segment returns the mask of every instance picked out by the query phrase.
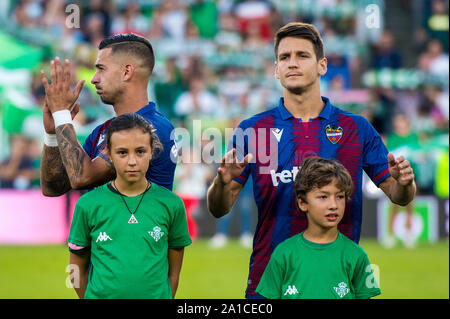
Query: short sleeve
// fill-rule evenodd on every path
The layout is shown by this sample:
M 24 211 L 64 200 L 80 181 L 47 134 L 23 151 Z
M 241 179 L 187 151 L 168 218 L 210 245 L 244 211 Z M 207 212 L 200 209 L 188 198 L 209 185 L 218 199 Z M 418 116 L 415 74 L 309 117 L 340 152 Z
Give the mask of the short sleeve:
M 172 190 L 176 164 L 177 156 L 177 150 L 176 145 L 173 140 L 164 138 L 160 138 L 163 148 L 162 152 L 158 151 L 152 159 L 149 166 L 147 173 L 147 179 L 153 182 L 170 190 Z
M 282 291 L 282 282 L 284 274 L 285 268 L 285 262 L 282 254 L 280 254 L 280 250 L 276 248 L 274 252 L 273 252 L 257 287 L 256 292 L 266 298 L 273 299 L 280 299 Z
M 185 208 L 182 200 L 179 197 L 175 204 L 173 207 L 173 213 L 170 227 L 169 232 L 168 245 L 169 249 L 174 248 L 179 248 L 187 246 L 192 243 L 189 233 L 186 214 Z
M 93 137 L 93 133 L 91 133 L 86 139 L 84 142 L 82 146 L 86 153 L 91 157 L 93 151 L 92 146 L 93 140 L 92 142 Z
M 69 250 L 74 253 L 81 253 L 90 249 L 91 243 L 90 228 L 89 226 L 87 213 L 80 203 L 79 200 L 75 208 L 73 216 L 68 240 Z
M 368 258 L 367 254 L 363 252 L 358 258 L 354 271 L 352 281 L 352 285 L 354 289 L 354 294 L 356 299 L 367 299 L 376 296 L 382 293 L 379 287 L 379 283 L 376 281 L 376 277 L 374 273 Z
M 381 138 L 381 137 L 371 124 L 364 119 L 365 124 L 363 128 L 365 140 L 364 139 L 363 162 L 363 166 L 364 170 L 374 183 L 378 187 L 380 183 L 390 176 L 388 165 L 388 159 L 387 157 L 388 151 Z

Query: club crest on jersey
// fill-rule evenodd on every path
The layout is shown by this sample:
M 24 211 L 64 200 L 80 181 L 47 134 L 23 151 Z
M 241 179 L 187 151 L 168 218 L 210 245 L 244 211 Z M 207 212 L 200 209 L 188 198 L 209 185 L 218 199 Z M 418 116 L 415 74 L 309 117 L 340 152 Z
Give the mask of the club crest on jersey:
M 343 130 L 340 126 L 336 127 L 332 127 L 329 125 L 327 125 L 326 129 L 325 127 L 325 132 L 328 139 L 332 144 L 335 144 L 339 142 L 343 135 Z

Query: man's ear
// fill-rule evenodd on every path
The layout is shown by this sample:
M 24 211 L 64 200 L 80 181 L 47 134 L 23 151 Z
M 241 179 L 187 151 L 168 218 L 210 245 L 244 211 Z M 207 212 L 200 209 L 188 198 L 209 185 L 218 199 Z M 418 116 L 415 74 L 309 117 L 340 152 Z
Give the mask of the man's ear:
M 318 72 L 320 76 L 324 76 L 326 74 L 327 70 L 327 61 L 326 56 L 318 61 Z
M 135 67 L 131 64 L 127 64 L 124 66 L 123 75 L 123 80 L 125 81 L 129 81 L 131 79 L 135 72 Z

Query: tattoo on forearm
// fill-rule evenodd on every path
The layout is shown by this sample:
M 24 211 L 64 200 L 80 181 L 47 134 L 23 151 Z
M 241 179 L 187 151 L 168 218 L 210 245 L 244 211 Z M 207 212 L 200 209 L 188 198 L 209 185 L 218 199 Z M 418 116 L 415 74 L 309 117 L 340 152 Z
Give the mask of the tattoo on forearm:
M 76 179 L 82 176 L 84 170 L 83 163 L 87 155 L 84 150 L 79 143 L 74 129 L 71 124 L 64 124 L 66 125 L 61 125 L 56 128 L 56 134 L 58 142 L 60 154 L 67 173 L 70 179 Z
M 51 192 L 60 194 L 64 193 L 70 189 L 70 182 L 67 175 L 66 171 L 62 162 L 60 154 L 59 149 L 55 147 L 46 147 L 45 146 L 41 163 L 41 181 L 42 187 Z

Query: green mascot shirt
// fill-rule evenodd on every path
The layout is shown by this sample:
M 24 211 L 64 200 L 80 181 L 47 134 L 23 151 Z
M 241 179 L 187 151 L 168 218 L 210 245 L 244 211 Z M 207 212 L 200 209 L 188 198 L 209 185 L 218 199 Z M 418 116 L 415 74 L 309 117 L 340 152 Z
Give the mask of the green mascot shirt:
M 323 244 L 314 243 L 304 239 L 303 232 L 286 240 L 277 246 L 273 253 L 256 290 L 257 293 L 267 298 L 278 299 L 368 299 L 381 293 L 372 271 L 367 255 L 361 247 L 340 233 L 334 242 Z
M 169 268 L 168 259 L 168 249 L 185 247 L 192 242 L 188 232 L 186 215 L 183 202 L 177 195 L 161 186 L 152 183 L 150 188 L 142 195 L 124 198 L 131 212 L 135 211 L 142 196 L 144 196 L 140 205 L 133 218 L 118 192 L 107 183 L 80 197 L 76 205 L 68 241 L 71 252 L 75 253 L 91 249 L 91 265 L 85 298 L 158 298 L 171 299 L 172 295 L 168 275 Z

